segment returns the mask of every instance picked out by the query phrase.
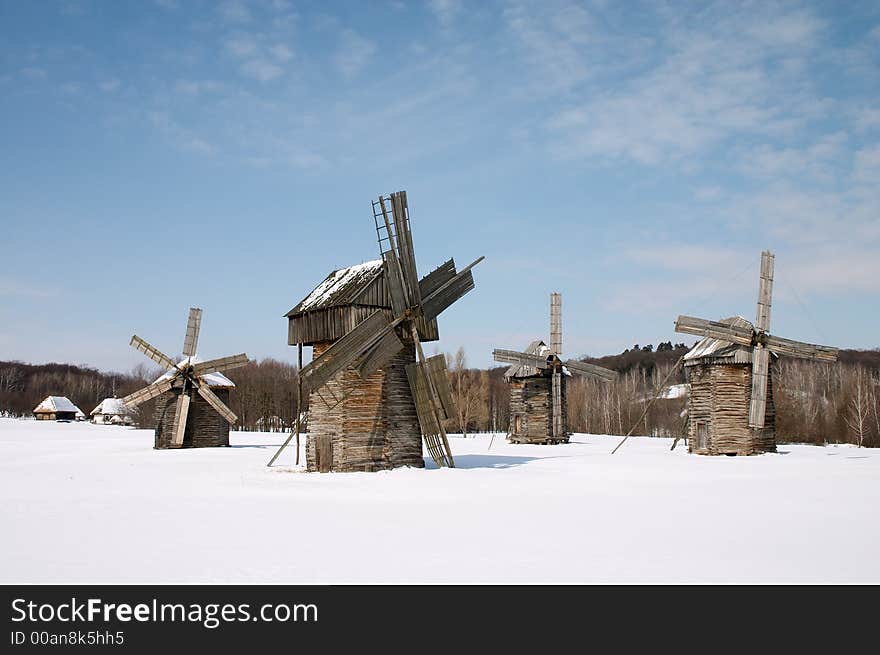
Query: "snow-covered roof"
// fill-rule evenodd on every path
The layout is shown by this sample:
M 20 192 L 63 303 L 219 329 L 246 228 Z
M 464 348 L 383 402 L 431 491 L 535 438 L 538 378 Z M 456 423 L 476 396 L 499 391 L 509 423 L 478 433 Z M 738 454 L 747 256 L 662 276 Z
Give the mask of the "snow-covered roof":
M 49 396 L 41 402 L 33 411 L 35 413 L 73 412 L 79 415 L 84 416 L 81 410 L 66 397 L 60 396 Z
M 228 378 L 222 374 L 217 372 L 199 376 L 211 387 L 235 387 L 235 384 Z M 184 368 L 189 365 L 198 363 L 204 360 L 195 355 L 190 357 L 185 358 L 175 365 L 179 368 Z M 174 370 L 169 370 L 153 382 L 173 378 L 175 374 Z
M 333 271 L 308 295 L 285 316 L 287 316 L 329 307 L 347 304 L 353 301 L 363 289 L 382 273 L 383 261 L 379 259 Z
M 505 373 L 505 378 L 517 378 L 537 376 L 541 374 L 540 370 L 536 367 L 524 364 L 512 364 Z M 551 353 L 551 349 L 541 340 L 535 340 L 529 344 L 523 352 L 541 356 L 547 356 Z
M 128 412 L 123 404 L 122 399 L 116 398 L 106 398 L 94 408 L 90 414 L 92 416 L 97 414 L 110 415 L 126 415 Z
M 685 363 L 694 363 L 698 360 L 708 359 L 722 361 L 726 363 L 741 363 L 746 364 L 752 362 L 752 350 L 751 346 L 745 346 L 710 337 L 705 337 L 698 342 L 693 347 L 684 357 Z M 733 316 L 718 322 L 751 330 L 755 329 L 753 324 L 742 316 Z

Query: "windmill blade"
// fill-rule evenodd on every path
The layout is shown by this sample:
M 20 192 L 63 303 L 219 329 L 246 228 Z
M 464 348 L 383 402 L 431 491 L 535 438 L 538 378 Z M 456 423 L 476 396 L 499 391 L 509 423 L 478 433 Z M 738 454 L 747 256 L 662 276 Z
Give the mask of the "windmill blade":
M 762 341 L 767 348 L 778 354 L 818 361 L 831 362 L 837 361 L 839 350 L 832 347 L 801 342 L 770 335 L 767 335 Z
M 752 346 L 754 338 L 754 331 L 750 329 L 733 325 L 688 316 L 680 315 L 675 323 L 675 331 L 703 337 L 709 337 L 741 345 Z
M 600 366 L 572 359 L 563 363 L 572 372 L 580 375 L 597 378 L 606 381 L 614 381 L 619 377 L 617 372 Z
M 247 365 L 250 361 L 245 353 L 241 353 L 236 355 L 199 362 L 193 365 L 192 373 L 198 377 L 210 373 L 220 373 L 238 368 Z
M 385 278 L 388 284 L 389 295 L 391 300 L 392 310 L 395 316 L 399 316 L 403 314 L 408 307 L 408 303 L 405 290 L 400 267 L 399 259 L 393 250 L 383 254 Z
M 358 369 L 360 377 L 365 378 L 386 366 L 389 361 L 405 346 L 397 335 L 395 330 L 390 330 L 361 359 Z
M 765 332 L 769 330 L 773 280 L 774 270 L 774 255 L 769 251 L 763 251 L 762 256 L 760 274 L 758 297 L 756 322 L 755 326 L 758 331 Z
M 201 308 L 190 308 L 183 349 L 183 353 L 185 357 L 195 356 L 197 347 L 200 329 L 202 314 Z
M 171 441 L 171 445 L 175 447 L 179 447 L 183 445 L 187 420 L 191 398 L 190 394 L 185 391 L 178 396 L 176 403 L 175 417 L 173 425 L 173 433 Z
M 440 354 L 428 358 L 426 361 L 427 370 L 438 396 L 440 402 L 441 416 L 444 420 L 449 419 L 455 416 L 457 412 L 449 381 L 448 371 L 446 359 L 444 355 Z
M 752 382 L 749 412 L 749 426 L 753 428 L 763 428 L 765 423 L 766 404 L 770 351 L 759 345 L 754 348 L 752 362 Z
M 173 383 L 173 378 L 165 378 L 157 381 L 123 398 L 122 403 L 130 408 L 141 404 L 171 390 Z
M 423 369 L 420 364 L 417 362 L 409 364 L 405 368 L 417 413 L 419 422 L 423 435 L 437 435 L 440 430 L 434 412 L 427 378 Z
M 562 351 L 562 330 L 561 307 L 561 294 L 557 293 L 551 293 L 550 316 L 550 347 L 553 353 L 561 357 Z
M 424 317 L 428 320 L 435 318 L 441 313 L 464 295 L 476 287 L 470 270 L 486 258 L 482 256 L 441 285 L 422 301 L 422 310 Z
M 557 438 L 562 436 L 562 410 L 561 387 L 561 372 L 555 370 L 552 375 L 551 389 L 552 409 L 552 437 Z
M 549 367 L 548 357 L 529 353 L 505 349 L 493 349 L 493 355 L 494 361 L 505 363 L 525 365 L 541 369 L 545 369 Z
M 383 310 L 377 310 L 340 339 L 335 342 L 323 353 L 302 369 L 301 377 L 305 393 L 319 389 L 337 374 L 363 356 L 372 346 L 385 337 L 402 319 L 397 319 L 390 324 Z
M 194 378 L 194 385 L 199 394 L 230 424 L 236 423 L 238 418 L 209 387 L 201 378 Z
M 172 369 L 176 367 L 176 363 L 169 357 L 136 335 L 133 335 L 130 342 L 130 346 L 141 352 L 165 369 Z
M 421 304 L 421 296 L 419 287 L 417 270 L 406 196 L 405 190 L 391 194 L 391 201 L 394 226 L 398 252 L 406 290 L 410 307 L 415 307 Z
M 419 285 L 421 297 L 425 298 L 454 277 L 457 272 L 455 267 L 454 258 L 447 261 L 420 280 Z

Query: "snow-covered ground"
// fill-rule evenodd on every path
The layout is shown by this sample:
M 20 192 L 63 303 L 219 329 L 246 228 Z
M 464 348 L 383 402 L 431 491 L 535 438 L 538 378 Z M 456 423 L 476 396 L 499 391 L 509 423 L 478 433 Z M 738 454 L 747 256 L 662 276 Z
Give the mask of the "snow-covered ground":
M 614 457 L 609 453 L 619 438 L 578 434 L 568 446 L 512 446 L 497 436 L 489 451 L 489 436 L 450 439 L 458 468 L 346 474 L 307 474 L 292 470 L 293 450 L 287 451 L 272 470 L 264 466 L 284 435 L 233 432 L 231 448 L 166 451 L 152 450 L 152 432 L 120 427 L 0 419 L 0 556 L 0 583 L 270 582 L 289 583 L 588 583 L 593 582 L 880 583 L 880 451 L 847 447 L 780 446 L 780 454 L 741 458 L 691 456 L 681 445 L 672 453 L 668 439 L 632 438 Z

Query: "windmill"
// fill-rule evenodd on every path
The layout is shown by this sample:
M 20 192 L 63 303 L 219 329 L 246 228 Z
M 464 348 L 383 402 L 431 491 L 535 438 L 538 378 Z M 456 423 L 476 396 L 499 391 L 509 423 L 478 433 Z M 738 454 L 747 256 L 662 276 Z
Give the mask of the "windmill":
M 690 451 L 702 454 L 749 454 L 775 450 L 775 409 L 773 404 L 770 362 L 772 356 L 783 355 L 823 362 L 836 362 L 838 352 L 835 348 L 790 340 L 769 334 L 774 268 L 774 254 L 765 250 L 761 256 L 756 320 L 754 325 L 740 315 L 717 322 L 682 315 L 675 321 L 675 331 L 703 337 L 683 358 L 690 380 L 688 443 Z
M 130 345 L 167 370 L 152 384 L 123 398 L 123 405 L 134 407 L 154 398 L 165 395 L 166 399 L 157 409 L 156 448 L 175 448 L 194 446 L 228 445 L 229 425 L 236 422 L 237 418 L 220 396 L 228 397 L 228 388 L 235 385 L 221 373 L 246 365 L 248 360 L 245 353 L 201 362 L 196 355 L 202 312 L 200 308 L 190 308 L 183 349 L 183 359 L 178 363 L 136 335 L 132 336 Z M 210 412 L 209 407 L 217 413 Z
M 481 257 L 458 272 L 452 259 L 419 280 L 417 270 L 406 193 L 401 191 L 371 202 L 381 259 L 334 271 L 289 313 L 289 345 L 313 345 L 313 360 L 300 371 L 300 385 L 309 398 L 309 433 L 306 449 L 308 470 L 329 471 L 372 471 L 406 465 L 423 466 L 422 440 L 437 466 L 455 466 L 442 422 L 455 414 L 443 354 L 426 358 L 421 341 L 438 339 L 436 320 L 439 314 L 475 287 L 471 270 L 485 258 Z M 269 462 L 274 462 L 286 442 Z
M 566 423 L 565 400 L 565 380 L 568 375 L 575 374 L 604 381 L 614 381 L 617 377 L 617 373 L 606 368 L 572 359 L 562 362 L 562 337 L 561 294 L 552 292 L 550 306 L 550 346 L 541 341 L 533 341 L 524 352 L 501 349 L 494 349 L 493 354 L 495 361 L 512 364 L 505 374 L 505 378 L 511 385 L 510 397 L 511 419 L 509 437 L 512 443 L 535 443 L 550 444 L 567 442 L 569 437 Z

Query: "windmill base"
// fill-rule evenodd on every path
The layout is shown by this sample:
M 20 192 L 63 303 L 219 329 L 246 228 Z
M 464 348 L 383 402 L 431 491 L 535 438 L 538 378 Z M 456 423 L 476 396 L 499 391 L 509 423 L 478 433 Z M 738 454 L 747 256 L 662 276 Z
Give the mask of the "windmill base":
M 691 390 L 688 403 L 688 448 L 690 453 L 704 455 L 752 455 L 776 451 L 775 426 L 775 406 L 773 400 L 772 373 L 768 374 L 767 398 L 764 429 L 755 429 L 748 426 L 751 391 L 751 366 L 746 364 L 730 364 L 708 363 L 688 367 Z
M 405 341 L 405 346 L 385 367 L 362 379 L 354 367 L 347 368 L 320 389 L 310 395 L 309 416 L 309 433 L 306 443 L 306 470 L 316 472 L 372 472 L 404 466 L 423 468 L 425 464 L 422 449 L 422 437 L 415 406 L 406 373 L 406 366 L 416 361 L 413 341 Z M 330 342 L 314 344 L 314 356 L 318 357 L 329 347 Z
M 172 444 L 177 399 L 181 392 L 176 388 L 158 398 L 155 413 L 156 428 L 155 433 L 154 448 L 159 449 L 214 447 L 229 446 L 229 423 L 222 417 L 197 393 L 193 394 L 189 409 L 183 443 L 180 447 Z M 229 404 L 229 389 L 215 387 L 211 389 L 224 404 Z
M 567 443 L 570 441 L 570 435 L 567 434 L 559 437 L 521 435 L 508 434 L 508 442 L 515 444 L 551 445 Z

